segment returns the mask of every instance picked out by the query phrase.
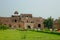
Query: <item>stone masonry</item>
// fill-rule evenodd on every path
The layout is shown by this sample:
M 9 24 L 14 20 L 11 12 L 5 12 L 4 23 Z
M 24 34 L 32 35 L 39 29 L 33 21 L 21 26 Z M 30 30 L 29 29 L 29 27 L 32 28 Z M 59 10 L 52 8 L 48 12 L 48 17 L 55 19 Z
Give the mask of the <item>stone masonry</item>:
M 16 11 L 13 13 L 15 14 L 10 17 L 0 17 L 0 24 L 2 25 L 6 25 L 11 28 L 16 28 L 29 29 L 43 29 L 44 27 L 43 22 L 43 18 L 41 17 L 33 17 L 32 14 L 20 14 L 19 16 L 17 11 Z

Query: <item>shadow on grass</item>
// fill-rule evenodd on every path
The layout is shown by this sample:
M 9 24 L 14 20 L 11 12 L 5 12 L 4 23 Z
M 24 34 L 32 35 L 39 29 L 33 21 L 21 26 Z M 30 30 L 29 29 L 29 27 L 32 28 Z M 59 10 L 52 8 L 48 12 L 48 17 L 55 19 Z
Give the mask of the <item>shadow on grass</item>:
M 58 32 L 51 32 L 39 31 L 34 31 L 37 32 L 43 33 L 52 34 L 59 35 L 60 37 L 60 33 Z
M 59 35 L 60 37 L 60 32 L 52 32 L 48 31 L 50 32 L 46 31 L 42 31 L 32 30 L 18 30 L 21 31 L 27 31 L 38 32 L 43 33 L 52 34 Z M 24 36 L 24 38 L 25 38 L 25 37 Z

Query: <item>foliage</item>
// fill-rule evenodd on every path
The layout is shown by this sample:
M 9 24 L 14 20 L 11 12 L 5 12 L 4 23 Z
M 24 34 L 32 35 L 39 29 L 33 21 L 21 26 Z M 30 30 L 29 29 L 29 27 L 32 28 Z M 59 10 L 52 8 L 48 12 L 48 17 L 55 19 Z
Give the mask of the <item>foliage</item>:
M 50 17 L 49 18 L 44 20 L 44 22 L 43 22 L 45 27 L 49 28 L 53 28 L 53 19 L 54 18 Z
M 60 17 L 58 20 L 59 27 L 60 29 Z
M 8 26 L 4 25 L 0 25 L 0 30 L 5 30 L 9 28 Z
M 46 19 L 44 19 L 44 20 L 43 24 L 44 22 L 44 27 L 48 27 L 48 20 Z

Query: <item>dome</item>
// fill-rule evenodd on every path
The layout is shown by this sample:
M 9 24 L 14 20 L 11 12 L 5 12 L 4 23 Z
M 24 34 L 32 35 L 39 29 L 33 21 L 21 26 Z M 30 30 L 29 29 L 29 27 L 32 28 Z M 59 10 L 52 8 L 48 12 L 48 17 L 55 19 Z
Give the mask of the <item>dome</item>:
M 18 14 L 17 10 L 16 12 L 15 10 L 14 14 Z

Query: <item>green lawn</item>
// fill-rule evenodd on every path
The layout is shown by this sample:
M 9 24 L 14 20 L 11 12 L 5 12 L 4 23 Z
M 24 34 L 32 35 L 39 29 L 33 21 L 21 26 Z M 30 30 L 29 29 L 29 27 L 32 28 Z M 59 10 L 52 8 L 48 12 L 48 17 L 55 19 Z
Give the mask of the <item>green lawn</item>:
M 5 31 L 1 30 L 0 31 L 0 40 L 60 40 L 60 35 L 50 34 L 40 32 L 30 31 L 24 31 L 12 30 L 3 30 Z

